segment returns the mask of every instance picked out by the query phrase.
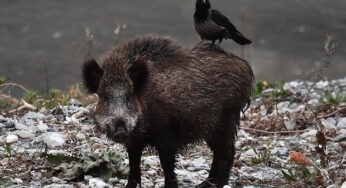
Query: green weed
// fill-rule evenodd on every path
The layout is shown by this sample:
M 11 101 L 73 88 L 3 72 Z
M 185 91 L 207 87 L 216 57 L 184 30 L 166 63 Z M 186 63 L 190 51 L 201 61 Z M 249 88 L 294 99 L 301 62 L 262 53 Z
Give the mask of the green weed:
M 309 172 L 311 171 L 304 165 L 302 163 L 296 162 L 294 167 L 291 168 L 286 171 L 285 170 L 281 170 L 286 180 L 292 181 L 296 181 L 300 179 L 304 179 L 308 178 L 315 177 L 321 173 L 315 165 L 314 168 L 313 172 Z
M 335 94 L 337 95 L 332 95 L 330 92 L 326 91 L 325 92 L 325 96 L 321 101 L 322 104 L 332 104 L 337 105 L 343 102 L 346 102 L 346 95 L 341 89 L 340 91 Z
M 272 159 L 272 156 L 274 156 L 269 149 L 261 150 L 263 151 L 257 151 L 254 147 L 253 150 L 255 152 L 256 156 L 252 158 L 252 163 L 254 164 L 258 164 L 263 163 L 267 165 L 269 165 Z

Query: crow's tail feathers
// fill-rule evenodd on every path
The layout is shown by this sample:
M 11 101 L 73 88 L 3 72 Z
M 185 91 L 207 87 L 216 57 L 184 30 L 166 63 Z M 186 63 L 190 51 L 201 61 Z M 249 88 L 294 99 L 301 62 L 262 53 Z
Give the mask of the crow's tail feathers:
M 252 41 L 246 38 L 238 31 L 236 32 L 234 32 L 230 33 L 230 34 L 229 38 L 234 40 L 237 43 L 241 45 L 251 44 L 252 42 Z

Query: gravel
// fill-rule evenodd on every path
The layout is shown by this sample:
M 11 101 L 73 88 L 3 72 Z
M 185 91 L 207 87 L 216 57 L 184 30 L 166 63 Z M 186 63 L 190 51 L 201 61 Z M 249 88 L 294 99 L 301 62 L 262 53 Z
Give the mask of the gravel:
M 325 186 L 334 187 L 343 185 L 342 172 L 346 171 L 344 156 L 346 145 L 346 113 L 340 109 L 345 108 L 344 104 L 334 105 L 324 105 L 320 102 L 324 100 L 324 92 L 335 93 L 346 90 L 346 78 L 333 81 L 310 82 L 294 81 L 285 83 L 284 88 L 293 94 L 285 101 L 275 103 L 269 98 L 260 98 L 253 100 L 251 105 L 243 117 L 235 144 L 237 149 L 229 185 L 224 188 L 237 187 L 265 187 L 269 184 L 278 187 L 320 186 L 316 182 L 300 181 L 291 182 L 285 179 L 281 170 L 295 169 L 295 163 L 289 162 L 290 154 L 294 152 L 302 152 L 320 170 L 324 180 Z M 43 108 L 36 112 L 29 111 L 23 117 L 0 115 L 0 141 L 10 147 L 11 154 L 0 145 L 0 181 L 6 178 L 16 186 L 29 187 L 61 188 L 84 187 L 124 187 L 127 181 L 128 161 L 126 150 L 122 145 L 114 143 L 96 131 L 94 121 L 87 115 L 93 110 L 94 106 L 84 107 L 80 101 L 74 99 L 70 101 L 71 106 L 58 106 L 52 110 Z M 205 143 L 201 143 L 194 146 L 189 146 L 177 156 L 176 171 L 179 182 L 179 187 L 187 188 L 196 186 L 207 178 L 212 160 L 212 153 Z M 141 161 L 142 187 L 159 187 L 164 185 L 164 178 L 159 159 L 155 151 L 151 148 L 147 148 L 143 153 Z M 318 142 L 316 135 L 321 129 L 326 137 L 326 151 L 329 156 L 327 167 L 322 166 L 323 159 L 316 149 Z M 258 163 L 253 162 L 253 158 L 260 158 L 259 154 L 269 150 L 270 157 Z M 275 88 L 269 88 L 261 93 L 268 94 L 278 90 Z M 312 88 L 306 98 L 306 103 L 300 102 L 308 92 L 306 85 Z M 314 167 L 309 168 L 312 173 Z

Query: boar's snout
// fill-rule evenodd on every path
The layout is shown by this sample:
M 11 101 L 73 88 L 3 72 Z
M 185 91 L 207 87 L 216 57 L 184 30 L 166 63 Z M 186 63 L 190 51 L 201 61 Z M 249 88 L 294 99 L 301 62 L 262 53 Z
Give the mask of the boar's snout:
M 125 140 L 128 136 L 128 130 L 127 130 L 125 121 L 122 119 L 117 119 L 112 121 L 112 128 L 110 127 L 107 129 L 112 131 L 108 131 L 108 132 L 110 135 L 114 140 L 115 141 L 121 143 L 125 142 Z

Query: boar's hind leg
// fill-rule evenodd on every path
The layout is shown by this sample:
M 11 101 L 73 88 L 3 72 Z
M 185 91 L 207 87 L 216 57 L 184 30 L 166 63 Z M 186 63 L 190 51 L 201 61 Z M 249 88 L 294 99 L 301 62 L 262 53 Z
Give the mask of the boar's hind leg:
M 233 163 L 235 151 L 234 142 L 236 129 L 236 125 L 238 121 L 238 117 L 239 116 L 227 113 L 224 113 L 221 117 L 221 129 L 217 130 L 212 137 L 212 139 L 208 140 L 208 144 L 213 152 L 213 160 L 210 172 L 208 177 L 206 181 L 201 184 L 196 187 L 198 188 L 205 188 L 214 187 L 221 188 L 225 185 L 228 185 L 229 177 L 230 170 Z
M 129 162 L 130 170 L 128 180 L 128 184 L 127 182 L 126 188 L 136 188 L 138 184 L 139 185 L 141 186 L 141 179 L 140 164 L 141 156 L 143 148 L 142 146 L 130 146 L 132 147 L 128 147 Z
M 161 165 L 163 169 L 165 177 L 165 188 L 178 188 L 178 184 L 175 172 L 174 173 L 175 163 L 175 156 L 177 152 L 177 147 L 170 147 L 164 146 L 166 147 L 157 147 L 158 151 Z

